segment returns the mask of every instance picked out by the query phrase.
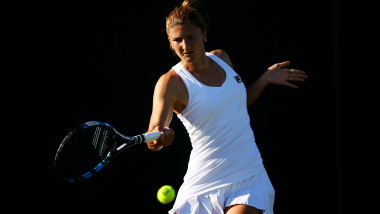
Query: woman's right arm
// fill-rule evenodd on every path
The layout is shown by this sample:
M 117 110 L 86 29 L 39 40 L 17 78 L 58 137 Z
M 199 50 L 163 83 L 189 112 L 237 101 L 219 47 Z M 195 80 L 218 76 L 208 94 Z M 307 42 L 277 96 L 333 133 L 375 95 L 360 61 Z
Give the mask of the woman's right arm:
M 159 151 L 165 146 L 171 145 L 174 138 L 174 130 L 169 127 L 172 119 L 173 113 L 173 105 L 175 101 L 176 97 L 176 88 L 178 88 L 178 77 L 174 76 L 177 75 L 171 71 L 161 76 L 157 83 L 155 87 L 153 98 L 153 105 L 151 117 L 149 125 L 148 132 L 156 131 L 160 131 L 162 134 L 158 140 L 147 143 L 149 149 L 153 151 Z

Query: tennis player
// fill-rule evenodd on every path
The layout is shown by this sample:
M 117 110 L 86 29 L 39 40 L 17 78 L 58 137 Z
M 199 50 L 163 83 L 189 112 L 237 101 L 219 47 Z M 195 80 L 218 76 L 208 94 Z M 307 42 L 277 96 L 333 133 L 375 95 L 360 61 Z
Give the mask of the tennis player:
M 214 50 L 206 53 L 204 44 L 207 40 L 207 24 L 195 7 L 196 1 L 185 0 L 180 6 L 171 11 L 166 21 L 166 29 L 171 48 L 175 51 L 181 61 L 159 79 L 154 90 L 152 113 L 148 132 L 155 131 L 162 131 L 162 136 L 156 141 L 148 142 L 149 150 L 158 151 L 165 146 L 171 145 L 174 137 L 174 131 L 169 127 L 174 111 L 188 131 L 192 147 L 187 171 L 173 207 L 168 213 L 187 214 L 193 213 L 206 214 L 211 213 L 220 214 L 224 213 L 233 214 L 272 214 L 275 192 L 263 164 L 261 156 L 256 144 L 247 109 L 260 95 L 269 84 L 277 84 L 297 88 L 293 81 L 305 81 L 307 75 L 303 71 L 286 68 L 291 62 L 278 63 L 272 66 L 250 86 L 246 88 L 241 77 L 234 71 L 232 63 L 227 53 L 222 50 Z

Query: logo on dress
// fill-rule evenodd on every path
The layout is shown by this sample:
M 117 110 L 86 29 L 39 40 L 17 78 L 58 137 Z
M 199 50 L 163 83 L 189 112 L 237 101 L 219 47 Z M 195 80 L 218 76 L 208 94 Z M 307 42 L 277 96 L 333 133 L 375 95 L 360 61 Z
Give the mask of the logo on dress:
M 238 75 L 233 77 L 235 78 L 235 80 L 239 83 L 243 82 L 242 81 L 241 77 Z

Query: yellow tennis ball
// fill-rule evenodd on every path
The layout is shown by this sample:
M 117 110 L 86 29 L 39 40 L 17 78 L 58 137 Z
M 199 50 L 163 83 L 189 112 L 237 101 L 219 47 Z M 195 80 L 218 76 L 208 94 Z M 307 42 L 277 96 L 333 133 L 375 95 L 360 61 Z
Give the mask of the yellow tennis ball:
M 167 204 L 173 201 L 175 197 L 175 190 L 169 185 L 164 185 L 159 189 L 157 193 L 157 197 L 158 201 L 162 203 L 163 204 Z

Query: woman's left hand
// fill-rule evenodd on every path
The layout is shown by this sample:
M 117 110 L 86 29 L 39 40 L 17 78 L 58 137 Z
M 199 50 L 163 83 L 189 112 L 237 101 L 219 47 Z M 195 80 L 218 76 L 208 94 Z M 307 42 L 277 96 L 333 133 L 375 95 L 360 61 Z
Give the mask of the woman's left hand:
M 290 64 L 290 62 L 288 61 L 280 63 L 277 63 L 268 68 L 268 70 L 263 74 L 267 82 L 267 83 L 272 84 L 283 85 L 291 87 L 296 89 L 299 87 L 291 82 L 304 82 L 308 77 L 305 72 L 300 70 L 294 69 L 284 68 Z

